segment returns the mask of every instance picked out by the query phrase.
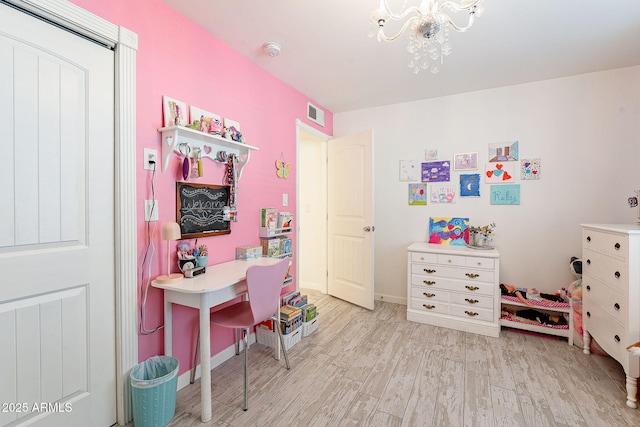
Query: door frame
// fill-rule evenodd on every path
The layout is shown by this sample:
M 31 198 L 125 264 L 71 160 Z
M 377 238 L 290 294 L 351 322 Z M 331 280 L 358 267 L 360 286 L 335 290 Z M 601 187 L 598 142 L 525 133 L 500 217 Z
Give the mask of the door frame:
M 138 363 L 137 306 L 137 262 L 136 183 L 136 53 L 138 46 L 138 35 L 124 27 L 113 24 L 65 0 L 2 0 L 3 2 L 24 10 L 42 19 L 52 22 L 90 39 L 95 40 L 113 49 L 115 54 L 115 71 L 114 115 L 115 131 L 114 137 L 115 149 L 115 239 L 116 345 L 116 407 L 118 424 L 125 425 L 133 419 L 129 378 L 129 370 Z
M 296 119 L 296 187 L 296 218 L 300 218 L 300 175 L 299 171 L 301 167 L 300 160 L 300 146 L 301 138 L 300 133 L 303 132 L 307 133 L 321 140 L 326 144 L 333 137 L 311 126 L 299 119 Z M 299 268 L 300 248 L 298 248 L 298 255 L 296 258 L 296 271 L 298 275 L 298 279 L 297 283 L 300 283 L 300 272 Z M 295 222 L 297 223 L 296 231 L 297 241 L 300 242 L 300 222 L 299 220 Z M 325 258 L 324 263 L 326 268 L 327 256 L 326 250 L 327 248 L 327 237 L 325 232 L 325 241 L 323 246 L 325 251 L 324 256 Z M 326 273 L 321 292 L 325 294 L 328 292 L 327 284 Z M 326 166 L 327 159 L 325 150 L 325 158 L 322 160 Z M 327 206 L 327 201 L 325 198 L 324 203 L 325 211 Z M 324 184 L 326 187 L 326 182 Z

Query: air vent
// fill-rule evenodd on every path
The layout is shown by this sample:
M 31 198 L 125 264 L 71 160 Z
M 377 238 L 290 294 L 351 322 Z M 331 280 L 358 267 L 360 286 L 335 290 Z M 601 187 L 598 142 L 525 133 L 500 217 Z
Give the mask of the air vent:
M 310 103 L 308 103 L 308 105 L 307 118 L 321 126 L 324 126 L 324 111 L 320 109 L 314 105 Z

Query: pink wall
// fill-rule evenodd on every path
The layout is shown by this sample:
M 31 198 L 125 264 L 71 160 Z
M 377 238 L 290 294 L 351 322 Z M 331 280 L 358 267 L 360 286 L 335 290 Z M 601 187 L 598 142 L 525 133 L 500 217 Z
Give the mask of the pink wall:
M 160 134 L 156 131 L 162 124 L 162 96 L 166 95 L 192 105 L 239 122 L 247 143 L 261 148 L 252 153 L 249 165 L 244 169 L 238 192 L 239 221 L 231 224 L 232 234 L 198 240 L 209 247 L 209 265 L 234 259 L 236 246 L 258 243 L 259 208 L 268 206 L 295 212 L 296 136 L 295 119 L 300 119 L 314 127 L 318 126 L 306 120 L 307 101 L 313 101 L 246 59 L 159 0 L 115 0 L 97 2 L 93 0 L 71 0 L 72 2 L 109 21 L 137 33 L 139 40 L 137 57 L 137 134 L 138 266 L 138 288 L 141 288 L 141 266 L 147 239 L 142 200 L 151 199 L 150 172 L 142 169 L 143 148 L 155 148 L 161 156 Z M 175 183 L 179 178 L 180 159 L 173 157 L 166 172 L 156 174 L 155 192 L 159 205 L 159 220 L 153 240 L 157 250 L 150 270 L 152 278 L 166 271 L 166 244 L 158 237 L 161 223 L 175 220 Z M 181 373 L 190 368 L 197 331 L 197 311 L 177 306 L 174 310 L 174 355 L 180 359 Z M 150 286 L 146 306 L 146 328 L 150 329 L 163 323 L 162 292 Z M 139 335 L 139 357 L 140 361 L 164 351 L 163 334 L 162 330 L 151 335 Z M 221 185 L 225 168 L 205 159 L 205 176 L 194 181 Z M 232 332 L 213 328 L 212 333 L 212 356 L 233 343 Z M 282 156 L 291 164 L 290 179 L 277 179 L 274 162 Z M 332 135 L 332 113 L 326 112 L 326 128 L 319 128 L 326 134 Z M 281 207 L 282 193 L 289 193 L 289 207 Z M 293 236 L 294 254 L 297 240 Z

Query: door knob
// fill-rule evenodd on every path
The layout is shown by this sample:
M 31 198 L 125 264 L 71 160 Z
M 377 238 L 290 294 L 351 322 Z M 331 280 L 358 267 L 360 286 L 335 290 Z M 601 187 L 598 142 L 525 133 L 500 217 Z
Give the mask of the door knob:
M 363 231 L 368 232 L 375 231 L 375 226 L 365 226 L 364 228 L 363 226 Z

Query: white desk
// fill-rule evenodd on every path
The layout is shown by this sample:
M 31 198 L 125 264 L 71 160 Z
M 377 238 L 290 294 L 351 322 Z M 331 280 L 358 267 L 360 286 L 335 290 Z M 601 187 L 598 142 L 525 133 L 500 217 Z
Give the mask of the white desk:
M 211 385 L 210 314 L 210 308 L 236 298 L 247 292 L 246 277 L 246 271 L 249 266 L 256 265 L 272 265 L 281 260 L 277 258 L 258 258 L 250 260 L 235 260 L 207 267 L 205 274 L 189 279 L 185 278 L 176 283 L 163 284 L 152 282 L 152 286 L 164 290 L 165 334 L 165 355 L 172 355 L 172 303 L 199 309 L 201 377 L 201 394 L 202 422 L 208 422 L 212 419 Z

